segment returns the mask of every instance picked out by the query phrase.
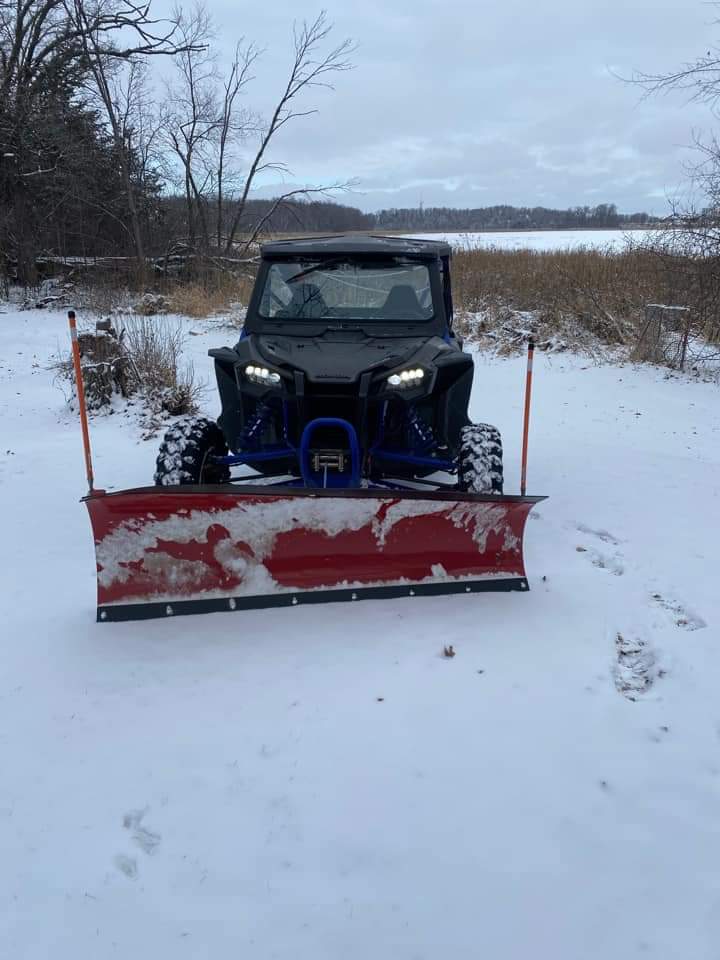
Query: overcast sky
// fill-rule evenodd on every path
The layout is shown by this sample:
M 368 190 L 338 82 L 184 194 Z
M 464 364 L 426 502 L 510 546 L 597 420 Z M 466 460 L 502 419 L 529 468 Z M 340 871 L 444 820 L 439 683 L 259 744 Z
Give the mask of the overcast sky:
M 611 75 L 664 70 L 696 56 L 720 39 L 720 28 L 711 26 L 713 7 L 698 0 L 332 0 L 317 6 L 297 0 L 268 0 L 267 4 L 237 0 L 208 0 L 219 29 L 220 43 L 228 47 L 241 34 L 267 48 L 247 101 L 265 109 L 287 73 L 294 19 L 313 18 L 322 5 L 335 25 L 334 39 L 352 38 L 358 43 L 353 70 L 337 77 L 334 91 L 312 90 L 302 103 L 320 112 L 282 132 L 272 155 L 289 163 L 296 181 L 307 184 L 356 178 L 359 182 L 354 193 L 343 200 L 366 209 L 418 205 L 484 206 L 500 203 L 562 207 L 615 201 L 621 210 L 665 211 L 667 197 L 682 189 L 693 129 L 710 127 L 709 112 L 677 95 L 641 102 L 640 92 Z

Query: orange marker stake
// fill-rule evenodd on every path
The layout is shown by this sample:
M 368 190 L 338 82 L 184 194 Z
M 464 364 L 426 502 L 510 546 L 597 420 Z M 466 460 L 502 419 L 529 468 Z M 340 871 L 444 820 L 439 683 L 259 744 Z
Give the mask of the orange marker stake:
M 525 395 L 524 418 L 521 470 L 521 495 L 525 497 L 526 491 L 528 443 L 530 411 L 532 384 L 532 380 L 534 349 L 534 341 L 530 339 L 528 345 L 528 354 Z
M 89 493 L 93 493 L 94 487 L 94 482 L 88 422 L 84 386 L 77 332 L 75 311 L 70 310 L 68 314 L 68 318 L 71 336 L 73 361 L 76 383 L 83 442 Z

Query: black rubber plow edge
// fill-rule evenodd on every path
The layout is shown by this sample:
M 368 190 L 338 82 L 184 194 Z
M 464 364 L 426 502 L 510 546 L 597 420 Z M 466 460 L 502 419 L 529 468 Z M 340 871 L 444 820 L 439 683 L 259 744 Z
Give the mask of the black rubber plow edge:
M 128 603 L 100 606 L 97 610 L 97 622 L 120 622 L 219 612 L 234 612 L 257 609 L 289 607 L 311 604 L 358 601 L 365 599 L 400 598 L 493 592 L 529 591 L 529 584 L 525 577 L 494 578 L 438 583 L 427 583 L 300 591 L 251 596 Z

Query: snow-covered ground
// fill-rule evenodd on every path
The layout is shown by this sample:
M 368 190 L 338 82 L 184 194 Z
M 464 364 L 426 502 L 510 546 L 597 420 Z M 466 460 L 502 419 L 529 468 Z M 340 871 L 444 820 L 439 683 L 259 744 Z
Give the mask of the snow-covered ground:
M 454 247 L 466 249 L 481 247 L 492 247 L 500 249 L 529 249 L 537 251 L 562 250 L 584 248 L 619 250 L 623 249 L 629 241 L 636 244 L 640 243 L 651 234 L 651 231 L 641 230 L 626 231 L 620 230 L 579 230 L 568 230 L 485 232 L 452 233 L 442 232 L 407 235 L 422 239 L 446 240 Z
M 717 960 L 720 937 L 720 605 L 717 570 L 720 527 L 720 395 L 717 387 L 634 366 L 598 366 L 574 356 L 541 356 L 537 362 L 530 465 L 530 490 L 549 495 L 529 523 L 526 551 L 531 593 L 371 602 L 109 625 L 95 624 L 93 548 L 81 496 L 84 478 L 79 429 L 48 369 L 49 357 L 67 341 L 64 315 L 0 308 L 0 523 L 3 535 L 0 680 L 0 955 L 15 960 L 286 958 L 290 960 L 452 958 L 615 960 L 647 955 L 664 960 Z M 477 357 L 472 414 L 499 424 L 506 438 L 508 490 L 517 489 L 523 360 Z M 150 482 L 156 449 L 125 416 L 95 417 L 93 435 L 98 485 L 114 488 Z M 234 339 L 216 325 L 187 321 L 189 348 L 197 369 L 212 375 L 205 351 Z M 440 656 L 446 643 L 457 651 L 453 660 Z M 211 388 L 206 408 L 218 409 Z

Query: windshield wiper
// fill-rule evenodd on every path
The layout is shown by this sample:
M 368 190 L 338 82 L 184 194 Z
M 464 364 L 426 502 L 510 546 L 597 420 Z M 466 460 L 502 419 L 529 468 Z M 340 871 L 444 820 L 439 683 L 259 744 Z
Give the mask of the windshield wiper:
M 285 280 L 286 285 L 292 283 L 312 273 L 330 266 L 346 261 L 346 257 L 337 257 L 329 259 L 298 272 Z

